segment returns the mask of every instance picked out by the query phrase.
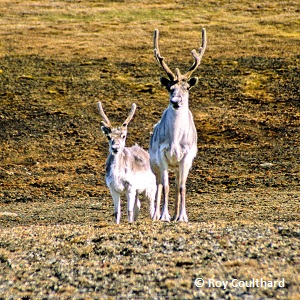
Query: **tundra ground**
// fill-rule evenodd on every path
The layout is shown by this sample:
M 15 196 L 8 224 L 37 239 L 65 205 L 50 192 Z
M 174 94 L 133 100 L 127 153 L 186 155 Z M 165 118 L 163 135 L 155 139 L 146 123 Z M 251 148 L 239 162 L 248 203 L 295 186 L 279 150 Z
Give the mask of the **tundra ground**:
M 202 4 L 197 1 L 78 1 L 13 1 L 3 0 L 0 9 L 0 229 L 0 298 L 45 299 L 91 298 L 150 299 L 300 299 L 300 241 L 299 205 L 300 195 L 300 108 L 299 3 L 295 1 L 277 1 L 257 3 L 250 1 L 211 1 Z M 139 220 L 133 224 L 127 224 L 126 201 L 122 203 L 122 223 L 118 226 L 114 224 L 112 201 L 104 180 L 106 159 L 108 151 L 107 141 L 100 131 L 96 103 L 100 100 L 112 122 L 119 125 L 126 117 L 133 101 L 137 104 L 137 111 L 128 129 L 127 146 L 137 143 L 147 149 L 152 128 L 168 104 L 168 94 L 159 84 L 158 77 L 164 75 L 153 56 L 152 35 L 154 28 L 160 28 L 160 48 L 170 67 L 178 67 L 184 72 L 193 62 L 190 51 L 200 45 L 201 27 L 207 29 L 208 47 L 198 71 L 199 83 L 190 93 L 190 108 L 193 114 L 198 134 L 198 153 L 189 176 L 187 186 L 187 209 L 190 222 L 186 224 L 155 222 L 150 221 L 147 202 L 143 202 Z M 257 287 L 246 287 L 244 283 L 254 279 L 270 282 Z M 194 283 L 196 278 L 204 279 L 204 287 L 197 287 Z M 174 182 L 171 174 L 171 212 Z M 218 285 L 221 281 L 229 283 L 226 287 Z M 284 279 L 284 287 L 277 286 Z

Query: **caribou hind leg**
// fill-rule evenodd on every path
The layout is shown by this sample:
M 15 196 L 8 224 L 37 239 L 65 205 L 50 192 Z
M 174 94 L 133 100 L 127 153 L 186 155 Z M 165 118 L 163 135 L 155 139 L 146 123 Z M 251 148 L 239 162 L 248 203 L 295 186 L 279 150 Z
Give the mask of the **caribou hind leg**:
M 155 211 L 156 193 L 157 188 L 156 183 L 156 179 L 154 178 L 153 184 L 152 184 L 150 188 L 149 188 L 145 191 L 145 195 L 149 202 L 149 211 L 151 219 L 153 219 L 153 218 Z
M 140 201 L 138 197 L 139 196 L 137 192 L 136 195 L 136 196 L 133 212 L 133 221 L 136 221 L 138 219 L 138 215 L 140 210 L 141 205 Z

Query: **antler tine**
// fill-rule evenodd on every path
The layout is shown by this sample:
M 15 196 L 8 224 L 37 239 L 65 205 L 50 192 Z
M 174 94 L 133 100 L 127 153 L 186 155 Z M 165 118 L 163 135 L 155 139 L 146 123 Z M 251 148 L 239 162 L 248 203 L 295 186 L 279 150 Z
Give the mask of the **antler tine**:
M 202 44 L 199 50 L 199 55 L 195 49 L 194 49 L 191 51 L 194 58 L 194 62 L 193 64 L 184 76 L 187 78 L 189 78 L 196 69 L 197 69 L 201 62 L 203 56 L 206 49 L 207 44 L 206 31 L 204 27 L 202 30 Z
M 172 72 L 164 61 L 164 57 L 162 57 L 160 53 L 158 44 L 159 30 L 157 29 L 155 29 L 154 34 L 154 55 L 157 60 L 165 71 L 168 76 L 172 81 L 175 80 L 176 77 L 173 72 Z
M 123 122 L 123 126 L 127 126 L 128 124 L 131 120 L 135 112 L 136 108 L 136 104 L 134 103 L 133 103 L 129 114 L 124 123 Z
M 105 126 L 110 127 L 111 127 L 111 124 L 108 118 L 104 112 L 101 102 L 99 101 L 97 105 L 98 109 L 100 114 L 104 120 L 103 122 Z

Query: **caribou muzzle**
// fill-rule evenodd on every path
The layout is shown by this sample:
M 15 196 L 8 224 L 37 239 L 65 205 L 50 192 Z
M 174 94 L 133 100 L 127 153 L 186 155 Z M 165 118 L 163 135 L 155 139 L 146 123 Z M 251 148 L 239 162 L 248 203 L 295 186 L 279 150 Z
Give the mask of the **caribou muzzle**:
M 181 97 L 176 98 L 178 97 L 174 98 L 173 97 L 170 101 L 170 102 L 172 106 L 172 108 L 176 109 L 175 110 L 179 109 L 182 105 L 183 102 Z
M 112 141 L 111 144 L 111 153 L 113 154 L 117 154 L 121 148 L 121 146 L 118 142 Z

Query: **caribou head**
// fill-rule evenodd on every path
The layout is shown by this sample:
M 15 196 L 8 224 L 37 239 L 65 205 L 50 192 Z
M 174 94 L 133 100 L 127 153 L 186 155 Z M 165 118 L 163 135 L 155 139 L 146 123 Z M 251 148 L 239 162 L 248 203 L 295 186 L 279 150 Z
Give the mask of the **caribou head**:
M 170 104 L 172 108 L 176 110 L 183 106 L 184 104 L 188 102 L 188 93 L 191 88 L 196 85 L 198 81 L 198 77 L 190 77 L 193 73 L 199 66 L 207 45 L 206 32 L 204 28 L 202 30 L 202 44 L 199 50 L 199 54 L 194 48 L 191 52 L 194 58 L 194 62 L 192 66 L 188 70 L 185 74 L 181 74 L 180 70 L 177 67 L 175 70 L 175 74 L 171 71 L 167 64 L 164 61 L 164 57 L 162 57 L 159 50 L 158 42 L 159 32 L 157 28 L 154 32 L 154 55 L 157 60 L 165 71 L 168 77 L 169 78 L 161 77 L 160 80 L 161 84 L 166 87 L 170 95 Z
M 118 153 L 122 151 L 125 147 L 125 143 L 127 135 L 127 127 L 133 116 L 135 112 L 136 108 L 136 104 L 134 102 L 132 105 L 131 110 L 128 116 L 121 126 L 117 127 L 112 127 L 112 126 L 108 118 L 104 112 L 103 109 L 101 102 L 98 102 L 98 108 L 99 112 L 103 119 L 103 121 L 101 121 L 101 129 L 102 131 L 106 136 L 109 142 L 109 152 L 113 155 Z

